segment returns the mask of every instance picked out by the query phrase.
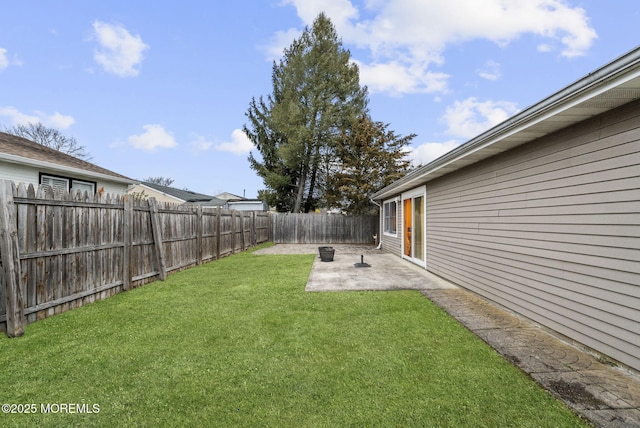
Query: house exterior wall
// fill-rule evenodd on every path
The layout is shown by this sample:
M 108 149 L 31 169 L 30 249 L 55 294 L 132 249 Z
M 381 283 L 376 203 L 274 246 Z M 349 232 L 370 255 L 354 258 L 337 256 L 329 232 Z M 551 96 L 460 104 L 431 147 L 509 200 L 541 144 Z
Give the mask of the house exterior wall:
M 268 207 L 266 203 L 260 200 L 252 201 L 248 201 L 231 201 L 227 202 L 228 209 L 242 211 L 267 211 Z
M 640 102 L 633 102 L 597 117 L 428 182 L 427 223 L 427 269 L 480 295 L 634 368 L 640 370 Z M 390 251 L 400 253 L 390 242 Z
M 96 182 L 96 189 L 104 188 L 105 193 L 123 195 L 127 188 L 127 184 L 97 179 L 88 175 L 81 175 L 66 173 L 63 171 L 53 170 L 42 168 L 0 160 L 0 179 L 5 179 L 10 180 L 17 184 L 22 183 L 27 184 L 33 184 L 35 188 L 39 185 L 40 173 L 66 177 Z

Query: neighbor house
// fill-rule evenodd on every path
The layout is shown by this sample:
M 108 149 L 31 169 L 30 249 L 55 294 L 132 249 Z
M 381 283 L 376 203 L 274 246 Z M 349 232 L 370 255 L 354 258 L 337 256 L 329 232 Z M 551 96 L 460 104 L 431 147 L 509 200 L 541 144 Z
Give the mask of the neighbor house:
M 23 138 L 6 133 L 0 132 L 0 179 L 6 179 L 18 183 L 32 184 L 36 187 L 41 184 L 46 184 L 58 189 L 69 191 L 86 191 L 90 194 L 94 194 L 99 191 L 111 194 L 124 194 L 127 188 L 135 182 L 134 180 L 86 161 L 74 157 Z
M 226 201 L 225 208 L 232 210 L 245 211 L 269 211 L 269 206 L 265 201 L 258 199 L 250 199 L 229 193 L 230 192 L 224 192 L 215 196 L 217 198 Z
M 128 191 L 129 194 L 136 194 L 143 195 L 147 197 L 153 197 L 159 202 L 165 202 L 179 204 L 184 204 L 186 203 L 202 205 L 208 207 L 221 207 L 225 205 L 226 201 L 216 198 L 216 197 L 195 192 L 188 190 L 165 186 L 149 182 L 140 182 L 133 186 Z
M 244 199 L 244 197 L 229 193 L 230 192 L 223 192 L 214 196 L 217 198 L 220 199 L 227 201 L 232 200 L 239 200 Z
M 372 196 L 381 206 L 381 247 L 556 332 L 640 371 L 640 53 L 638 48 L 606 65 L 428 164 L 417 169 Z

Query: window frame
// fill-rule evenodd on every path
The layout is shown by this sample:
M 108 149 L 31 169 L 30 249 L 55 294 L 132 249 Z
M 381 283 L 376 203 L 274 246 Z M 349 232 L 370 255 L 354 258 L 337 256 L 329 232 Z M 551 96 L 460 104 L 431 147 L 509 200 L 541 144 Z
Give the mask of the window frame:
M 398 237 L 398 219 L 397 215 L 398 211 L 398 203 L 397 199 L 391 199 L 383 202 L 383 235 Z
M 49 185 L 55 189 L 62 189 L 62 185 L 56 186 L 52 186 L 48 183 L 44 183 L 43 180 L 52 180 L 65 181 L 66 183 L 65 190 L 68 192 L 72 192 L 75 183 L 80 184 L 84 186 L 91 186 L 92 190 L 88 193 L 92 197 L 96 192 L 97 182 L 89 180 L 75 178 L 71 177 L 41 172 L 39 174 L 39 184 L 45 184 Z

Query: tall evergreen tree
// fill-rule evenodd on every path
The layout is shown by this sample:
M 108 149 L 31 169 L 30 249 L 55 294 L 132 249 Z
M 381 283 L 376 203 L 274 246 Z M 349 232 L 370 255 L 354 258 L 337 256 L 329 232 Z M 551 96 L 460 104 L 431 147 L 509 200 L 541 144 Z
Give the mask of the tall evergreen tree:
M 310 27 L 285 50 L 283 59 L 273 66 L 272 77 L 273 93 L 266 98 L 253 99 L 246 114 L 250 122 L 243 129 L 261 155 L 259 159 L 250 154 L 249 159 L 252 167 L 263 180 L 267 189 L 261 194 L 270 196 L 270 203 L 283 211 L 306 212 L 314 208 L 324 196 L 328 166 L 334 162 L 337 144 L 345 130 L 350 128 L 357 118 L 367 113 L 367 89 L 359 85 L 359 74 L 357 66 L 350 62 L 350 52 L 344 49 L 329 18 L 321 13 Z

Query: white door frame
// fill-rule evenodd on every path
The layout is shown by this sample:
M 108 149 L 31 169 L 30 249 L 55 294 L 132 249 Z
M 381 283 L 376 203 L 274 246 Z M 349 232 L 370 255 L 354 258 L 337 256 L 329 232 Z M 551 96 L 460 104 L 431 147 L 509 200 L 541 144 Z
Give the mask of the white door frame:
M 402 219 L 401 253 L 403 258 L 423 267 L 426 268 L 426 186 L 422 186 L 403 193 L 401 197 L 402 211 Z M 411 227 L 412 233 L 415 231 L 416 220 L 413 211 L 415 198 L 422 198 L 421 202 L 423 205 L 422 209 L 423 215 L 421 219 L 419 219 L 422 223 L 420 229 L 421 229 L 422 247 L 422 259 L 414 257 L 415 251 L 413 247 L 415 244 L 415 239 L 411 238 L 411 255 L 406 255 L 406 235 L 409 227 Z M 411 206 L 412 210 L 411 215 L 412 225 L 405 225 L 407 215 L 405 212 L 405 200 L 411 200 Z

